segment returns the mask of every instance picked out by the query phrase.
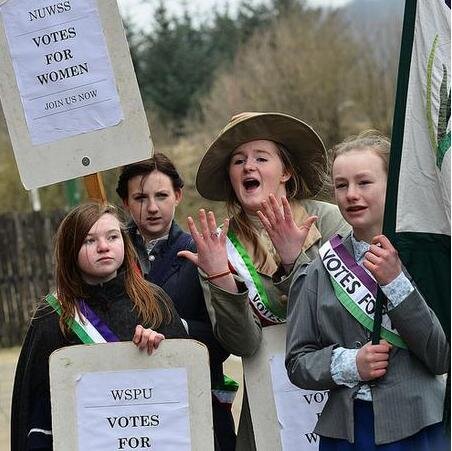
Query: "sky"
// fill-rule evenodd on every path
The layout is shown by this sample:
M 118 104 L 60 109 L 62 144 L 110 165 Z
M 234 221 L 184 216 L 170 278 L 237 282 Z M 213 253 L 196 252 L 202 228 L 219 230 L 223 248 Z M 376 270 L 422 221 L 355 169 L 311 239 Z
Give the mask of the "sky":
M 228 4 L 232 13 L 240 2 L 240 0 L 176 0 L 165 0 L 165 5 L 170 13 L 174 15 L 179 15 L 183 9 L 184 2 L 191 16 L 209 17 L 210 12 L 216 7 L 222 12 Z M 132 23 L 136 24 L 138 27 L 148 31 L 150 26 L 150 20 L 153 11 L 158 4 L 158 0 L 117 0 L 122 15 L 131 19 Z M 339 7 L 349 2 L 351 0 L 307 0 L 307 3 L 313 6 L 320 6 Z M 255 0 L 256 3 L 261 1 Z

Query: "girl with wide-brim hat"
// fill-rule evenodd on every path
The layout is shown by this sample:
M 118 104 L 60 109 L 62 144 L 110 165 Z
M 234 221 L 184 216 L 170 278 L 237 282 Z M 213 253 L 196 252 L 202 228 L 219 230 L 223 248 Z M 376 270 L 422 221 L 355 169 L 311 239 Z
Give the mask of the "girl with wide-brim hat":
M 199 193 L 207 199 L 226 202 L 230 218 L 224 221 L 222 228 L 218 228 L 213 212 L 199 211 L 200 231 L 196 226 L 192 218 L 188 217 L 188 225 L 197 247 L 197 254 L 182 251 L 179 255 L 188 258 L 199 267 L 207 305 L 215 334 L 224 347 L 233 354 L 244 357 L 253 355 L 259 347 L 262 336 L 262 327 L 285 322 L 288 289 L 293 276 L 299 266 L 307 263 L 317 256 L 319 247 L 332 235 L 348 233 L 349 229 L 335 205 L 311 199 L 321 190 L 326 168 L 326 152 L 320 137 L 308 124 L 288 114 L 248 112 L 234 116 L 209 147 L 197 171 L 196 184 Z M 245 395 L 239 429 L 237 450 L 255 450 L 247 400 Z

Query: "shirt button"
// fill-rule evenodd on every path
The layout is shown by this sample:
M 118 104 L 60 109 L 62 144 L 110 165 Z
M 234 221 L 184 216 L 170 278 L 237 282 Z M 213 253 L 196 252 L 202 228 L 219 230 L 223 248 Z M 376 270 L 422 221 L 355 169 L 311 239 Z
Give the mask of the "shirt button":
M 155 260 L 155 256 L 154 255 L 150 255 L 149 258 L 149 259 L 151 262 Z
M 363 346 L 361 342 L 359 341 L 355 341 L 354 343 L 354 347 L 357 349 L 361 348 Z
M 288 297 L 287 295 L 281 295 L 281 301 L 285 303 L 287 303 Z

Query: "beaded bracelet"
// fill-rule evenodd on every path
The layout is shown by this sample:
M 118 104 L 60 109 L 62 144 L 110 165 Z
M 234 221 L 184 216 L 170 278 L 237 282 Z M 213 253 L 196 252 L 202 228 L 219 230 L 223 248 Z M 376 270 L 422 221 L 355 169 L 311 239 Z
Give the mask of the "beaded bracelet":
M 223 272 L 210 275 L 206 277 L 206 280 L 210 281 L 211 280 L 225 276 L 231 273 L 231 272 L 229 269 Z

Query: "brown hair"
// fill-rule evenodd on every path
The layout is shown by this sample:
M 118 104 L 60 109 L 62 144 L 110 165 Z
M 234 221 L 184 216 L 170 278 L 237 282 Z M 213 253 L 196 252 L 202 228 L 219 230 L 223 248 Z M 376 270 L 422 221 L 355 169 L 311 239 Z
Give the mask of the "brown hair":
M 124 261 L 119 271 L 124 272 L 125 291 L 145 324 L 154 328 L 169 322 L 172 316 L 170 307 L 164 297 L 142 277 L 138 270 L 136 253 L 120 219 L 118 209 L 113 205 L 95 202 L 87 202 L 76 207 L 70 211 L 62 221 L 56 233 L 54 250 L 56 294 L 61 306 L 60 327 L 65 335 L 69 334 L 69 324 L 73 321 L 76 310 L 79 314 L 77 299 L 87 298 L 84 288 L 86 286 L 81 274 L 78 264 L 78 255 L 81 247 L 91 227 L 105 214 L 112 214 L 120 223 L 122 236 L 124 243 Z
M 127 165 L 122 168 L 120 176 L 118 180 L 116 191 L 119 196 L 124 202 L 128 197 L 128 184 L 129 180 L 137 176 L 141 175 L 143 176 L 142 183 L 143 185 L 146 176 L 155 171 L 161 172 L 170 178 L 175 191 L 183 189 L 184 182 L 171 160 L 167 156 L 162 153 L 156 153 L 153 157 L 147 160 Z

